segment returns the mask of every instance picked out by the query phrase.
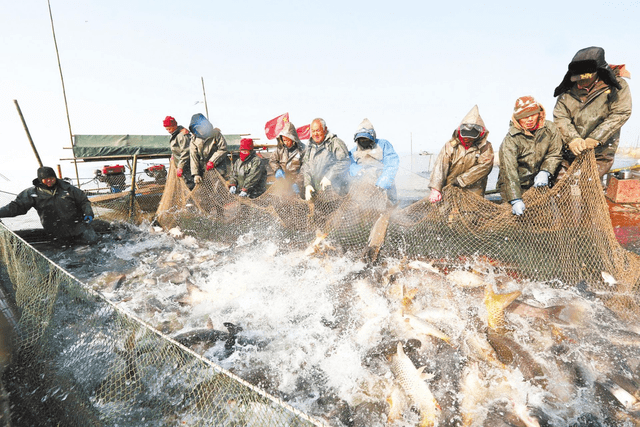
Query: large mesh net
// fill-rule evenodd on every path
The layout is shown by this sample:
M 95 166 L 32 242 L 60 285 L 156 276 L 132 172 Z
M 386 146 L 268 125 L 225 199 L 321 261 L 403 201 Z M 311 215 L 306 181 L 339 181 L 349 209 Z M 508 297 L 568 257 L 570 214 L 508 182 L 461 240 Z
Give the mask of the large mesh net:
M 500 205 L 453 186 L 444 189 L 444 201 L 433 205 L 425 198 L 403 208 L 394 208 L 387 203 L 385 194 L 372 185 L 354 183 L 346 196 L 341 197 L 330 190 L 319 194 L 310 201 L 302 200 L 290 191 L 290 184 L 282 180 L 278 181 L 259 197 L 252 200 L 230 195 L 224 182 L 214 171 L 207 172 L 203 183 L 191 192 L 171 171 L 158 211 L 158 222 L 167 230 L 178 226 L 185 233 L 212 240 L 231 240 L 248 231 L 268 233 L 288 240 L 293 245 L 307 245 L 319 235 L 326 236 L 326 241 L 348 253 L 362 255 L 382 244 L 380 256 L 406 257 L 410 259 L 428 258 L 449 265 L 466 262 L 469 258 L 483 257 L 520 276 L 535 280 L 583 286 L 597 292 L 608 307 L 625 319 L 635 319 L 639 311 L 637 289 L 640 284 L 640 257 L 622 248 L 616 240 L 592 152 L 577 159 L 567 172 L 566 178 L 551 188 L 532 188 L 522 196 L 527 210 L 523 217 L 513 216 L 508 204 Z

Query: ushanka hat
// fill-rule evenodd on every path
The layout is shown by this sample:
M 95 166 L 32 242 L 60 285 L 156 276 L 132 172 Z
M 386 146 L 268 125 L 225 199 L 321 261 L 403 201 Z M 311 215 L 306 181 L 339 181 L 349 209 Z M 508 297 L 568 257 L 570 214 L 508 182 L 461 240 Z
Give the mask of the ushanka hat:
M 54 177 L 55 179 L 56 175 L 54 169 L 50 167 L 40 167 L 37 171 L 37 176 L 39 180 L 41 180 L 47 178 Z

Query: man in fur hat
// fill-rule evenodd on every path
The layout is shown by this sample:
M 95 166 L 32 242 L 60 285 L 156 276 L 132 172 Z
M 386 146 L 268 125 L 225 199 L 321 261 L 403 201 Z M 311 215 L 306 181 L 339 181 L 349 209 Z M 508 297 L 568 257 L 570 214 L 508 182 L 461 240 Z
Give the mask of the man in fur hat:
M 500 167 L 497 187 L 500 191 L 503 200 L 511 202 L 513 214 L 518 216 L 524 213 L 525 205 L 522 199 L 522 193 L 531 187 L 549 186 L 562 160 L 562 141 L 554 123 L 546 119 L 546 112 L 542 105 L 530 96 L 523 96 L 516 100 L 509 130 L 499 149 Z
M 631 115 L 631 96 L 628 85 L 621 77 L 630 77 L 624 66 L 611 66 L 606 62 L 604 49 L 597 47 L 590 47 L 579 50 L 574 56 L 560 85 L 555 89 L 554 96 L 558 97 L 553 113 L 555 123 L 562 137 L 564 147 L 563 158 L 559 178 L 563 176 L 565 171 L 578 155 L 586 150 L 594 149 L 599 173 L 601 178 L 611 169 L 619 142 L 621 128 Z
M 54 170 L 49 167 L 40 167 L 37 172 L 37 178 L 33 180 L 33 186 L 23 191 L 17 195 L 16 199 L 0 209 L 0 218 L 13 217 L 26 214 L 31 208 L 35 208 L 40 218 L 41 223 L 45 231 L 55 239 L 59 239 L 65 243 L 75 242 L 91 244 L 97 242 L 98 236 L 89 224 L 93 221 L 94 215 L 89 200 L 83 191 L 65 181 L 57 179 Z

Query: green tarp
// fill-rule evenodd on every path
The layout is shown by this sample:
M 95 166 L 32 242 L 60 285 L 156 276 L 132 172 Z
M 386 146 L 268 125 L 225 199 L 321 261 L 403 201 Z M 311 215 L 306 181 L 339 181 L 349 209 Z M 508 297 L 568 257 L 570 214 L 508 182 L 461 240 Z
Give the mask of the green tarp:
M 128 158 L 137 155 L 140 157 L 148 156 L 159 157 L 170 157 L 171 153 L 169 144 L 170 136 L 168 135 L 75 135 L 73 150 L 75 158 L 82 159 L 102 158 L 107 157 L 115 158 L 117 157 Z M 224 135 L 230 151 L 234 151 L 239 149 L 240 139 L 246 135 L 234 134 Z

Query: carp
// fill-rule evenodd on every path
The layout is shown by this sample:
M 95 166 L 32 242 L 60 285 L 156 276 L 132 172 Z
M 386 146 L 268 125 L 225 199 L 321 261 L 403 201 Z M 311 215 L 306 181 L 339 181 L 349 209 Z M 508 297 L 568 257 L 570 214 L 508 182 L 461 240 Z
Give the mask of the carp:
M 507 307 L 521 295 L 520 290 L 505 294 L 496 294 L 493 290 L 492 284 L 486 284 L 484 301 L 488 315 L 487 321 L 489 328 L 498 331 L 503 330 L 505 326 L 504 311 L 506 307 Z

